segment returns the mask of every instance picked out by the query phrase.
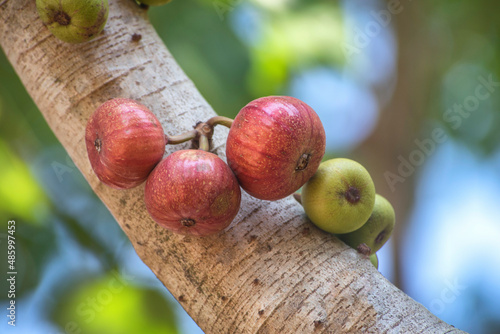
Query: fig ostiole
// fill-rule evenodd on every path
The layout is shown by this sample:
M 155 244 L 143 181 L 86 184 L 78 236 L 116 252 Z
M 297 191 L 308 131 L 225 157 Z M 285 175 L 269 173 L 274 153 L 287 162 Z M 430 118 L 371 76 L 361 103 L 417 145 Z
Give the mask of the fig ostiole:
M 145 106 L 131 99 L 116 98 L 107 101 L 97 108 L 89 119 L 86 127 L 85 140 L 90 163 L 95 173 L 101 182 L 111 187 L 119 189 L 127 189 L 132 188 L 144 182 L 152 170 L 162 159 L 165 149 L 166 140 L 161 124 L 154 114 Z
M 338 235 L 340 239 L 353 248 L 355 248 L 364 243 L 371 249 L 371 254 L 376 253 L 387 241 L 391 235 L 395 225 L 395 213 L 393 208 L 389 201 L 380 195 L 376 194 L 374 206 L 371 214 L 368 220 L 358 229 L 352 232 Z
M 52 34 L 61 40 L 70 43 L 81 43 L 95 38 L 104 28 L 108 17 L 109 9 L 108 0 L 36 0 L 36 5 L 40 18 L 48 28 Z
M 251 195 L 257 198 L 265 200 L 277 200 L 290 195 L 300 188 L 315 172 L 320 164 L 325 152 L 325 132 L 322 124 L 318 116 L 311 107 L 296 98 L 284 96 L 270 96 L 254 100 L 241 109 L 231 126 L 227 139 L 226 150 L 228 164 L 235 174 L 242 188 Z
M 353 160 L 342 158 L 337 158 L 322 162 L 317 171 L 307 182 L 302 189 L 301 196 L 301 201 L 306 214 L 313 223 L 321 229 L 328 232 L 337 234 L 348 233 L 359 229 L 369 218 L 373 210 L 375 199 L 375 186 L 369 173 L 362 165 Z
M 172 153 L 158 164 L 147 179 L 145 190 L 145 201 L 146 207 L 152 218 L 160 225 L 176 233 L 199 236 L 207 236 L 221 231 L 231 224 L 239 210 L 241 199 L 241 193 L 239 185 L 233 173 L 226 163 L 215 154 L 201 150 L 182 150 Z

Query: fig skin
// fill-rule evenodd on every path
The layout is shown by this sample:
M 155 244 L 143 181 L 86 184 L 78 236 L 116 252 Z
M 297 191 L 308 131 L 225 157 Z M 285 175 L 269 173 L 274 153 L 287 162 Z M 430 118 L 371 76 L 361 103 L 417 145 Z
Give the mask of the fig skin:
M 372 213 L 366 223 L 358 229 L 350 233 L 337 235 L 340 239 L 353 248 L 356 248 L 359 244 L 364 243 L 371 249 L 371 254 L 376 253 L 387 241 L 391 235 L 395 225 L 395 213 L 393 208 L 389 201 L 380 195 L 376 194 L 374 206 Z
M 154 6 L 160 6 L 168 3 L 172 0 L 139 0 L 140 3 L 145 5 Z
M 368 171 L 360 164 L 350 159 L 338 158 L 323 162 L 314 175 L 304 186 L 301 193 L 301 201 L 307 216 L 316 226 L 325 231 L 332 233 L 339 234 L 351 232 L 361 227 L 370 217 L 375 201 L 375 186 Z
M 226 163 L 215 154 L 201 150 L 181 150 L 173 153 L 160 162 L 147 179 L 145 190 L 145 201 L 146 207 L 152 218 L 160 225 L 174 232 L 187 235 L 206 236 L 220 232 L 232 222 L 239 210 L 241 199 L 241 191 L 236 178 Z
M 108 18 L 109 10 L 108 0 L 36 0 L 36 4 L 39 15 L 42 20 L 54 36 L 65 42 L 72 43 L 80 43 L 88 41 L 96 37 L 104 28 Z
M 242 108 L 234 120 L 228 135 L 226 150 L 228 164 L 234 172 L 242 188 L 253 197 L 265 200 L 277 200 L 290 195 L 300 188 L 316 172 L 325 152 L 325 132 L 322 124 L 318 116 L 311 107 L 296 98 L 284 96 L 270 96 L 254 100 Z
M 152 170 L 162 159 L 166 146 L 165 136 L 161 124 L 154 114 L 146 107 L 131 99 L 115 98 L 104 103 L 96 109 L 89 119 L 86 128 L 85 138 L 87 151 L 92 168 L 98 177 L 104 184 L 117 189 L 128 189 L 137 186 L 145 181 Z
M 374 253 L 370 255 L 369 258 L 371 262 L 375 267 L 378 271 L 379 264 L 378 257 L 376 253 Z

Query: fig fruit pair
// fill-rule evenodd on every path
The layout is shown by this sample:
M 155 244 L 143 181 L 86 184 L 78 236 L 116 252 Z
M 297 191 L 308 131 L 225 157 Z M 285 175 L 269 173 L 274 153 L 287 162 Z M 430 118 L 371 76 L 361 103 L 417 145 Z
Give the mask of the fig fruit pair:
M 145 203 L 149 213 L 158 224 L 179 233 L 197 235 L 207 235 L 215 233 L 227 227 L 239 211 L 241 194 L 237 180 L 227 164 L 216 155 L 202 150 L 185 150 L 177 151 L 162 160 L 167 142 L 162 126 L 154 114 L 144 106 L 131 99 L 116 98 L 103 103 L 91 116 L 87 124 L 85 137 L 88 155 L 92 168 L 101 181 L 111 187 L 118 189 L 128 189 L 136 186 L 147 180 L 145 190 Z
M 395 225 L 395 213 L 393 208 L 389 201 L 380 195 L 376 194 L 373 210 L 368 220 L 358 229 L 349 233 L 341 234 L 337 236 L 348 245 L 354 248 L 363 243 L 367 245 L 371 250 L 371 255 L 373 255 L 387 242 L 391 235 Z
M 226 148 L 228 165 L 214 154 L 199 150 L 179 151 L 170 155 L 157 166 L 148 178 L 145 191 L 145 200 L 147 209 L 155 221 L 164 226 L 179 233 L 201 235 L 213 234 L 227 227 L 235 217 L 239 209 L 241 197 L 240 186 L 253 196 L 261 199 L 276 200 L 290 195 L 297 190 L 314 174 L 320 163 L 325 151 L 325 133 L 319 117 L 307 104 L 295 98 L 283 96 L 271 96 L 257 99 L 246 105 L 232 123 L 215 117 L 206 122 L 207 131 L 211 136 L 215 124 L 223 124 L 230 127 Z
M 308 217 L 318 227 L 328 232 L 335 234 L 348 245 L 356 249 L 363 244 L 369 248 L 370 259 L 375 262 L 375 254 L 388 240 L 393 230 L 395 223 L 395 214 L 392 205 L 383 197 L 375 193 L 374 184 L 369 173 L 361 164 L 349 159 L 338 158 L 323 162 L 310 180 L 304 185 L 301 195 L 301 202 Z

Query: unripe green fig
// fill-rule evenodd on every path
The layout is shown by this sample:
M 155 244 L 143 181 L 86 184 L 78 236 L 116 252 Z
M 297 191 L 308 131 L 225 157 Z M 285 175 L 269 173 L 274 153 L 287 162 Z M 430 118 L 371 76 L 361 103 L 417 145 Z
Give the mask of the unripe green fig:
M 170 2 L 172 0 L 139 0 L 140 3 L 151 6 L 158 6 L 166 4 Z
M 307 215 L 314 224 L 325 231 L 338 234 L 351 232 L 361 227 L 368 219 L 373 209 L 375 198 L 375 187 L 372 179 L 367 170 L 360 164 L 353 160 L 342 158 L 336 158 L 321 163 L 317 171 L 302 188 L 302 204 Z
M 350 233 L 337 235 L 338 237 L 348 245 L 354 248 L 363 243 L 365 243 L 371 250 L 371 254 L 375 253 L 386 243 L 393 231 L 395 224 L 395 212 L 388 200 L 376 193 L 374 208 L 369 218 L 362 227 Z
M 378 257 L 376 253 L 374 253 L 370 255 L 369 258 L 371 262 L 376 268 L 378 271 L 378 264 L 379 266 Z
M 109 11 L 108 0 L 36 0 L 37 9 L 40 17 L 52 34 L 61 40 L 70 43 L 80 43 L 90 40 L 95 37 L 103 30 L 107 20 Z

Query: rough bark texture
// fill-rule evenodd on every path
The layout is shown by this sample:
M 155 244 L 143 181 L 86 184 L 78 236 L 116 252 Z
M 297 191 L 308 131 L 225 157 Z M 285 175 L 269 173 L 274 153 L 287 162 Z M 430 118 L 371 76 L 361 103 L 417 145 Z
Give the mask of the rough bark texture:
M 53 37 L 38 18 L 34 0 L 9 0 L 0 2 L 0 44 L 25 86 L 56 135 L 97 194 L 107 206 L 131 241 L 139 255 L 206 333 L 337 333 L 341 332 L 442 333 L 460 332 L 440 320 L 423 307 L 396 288 L 374 269 L 368 260 L 333 237 L 317 229 L 307 222 L 302 209 L 291 197 L 277 202 L 264 202 L 244 196 L 241 210 L 232 225 L 221 235 L 201 239 L 176 235 L 156 225 L 148 216 L 143 201 L 144 185 L 129 191 L 114 190 L 101 184 L 92 172 L 87 156 L 84 139 L 85 122 L 95 108 L 108 99 L 115 97 L 133 98 L 148 106 L 159 118 L 168 134 L 176 134 L 189 129 L 199 120 L 205 120 L 214 115 L 213 111 L 176 63 L 147 20 L 146 12 L 129 0 L 110 0 L 110 15 L 105 31 L 93 41 L 79 45 L 67 45 Z M 217 127 L 214 140 L 215 152 L 224 157 L 224 141 L 227 131 Z M 140 41 L 133 38 L 133 34 L 142 34 Z

